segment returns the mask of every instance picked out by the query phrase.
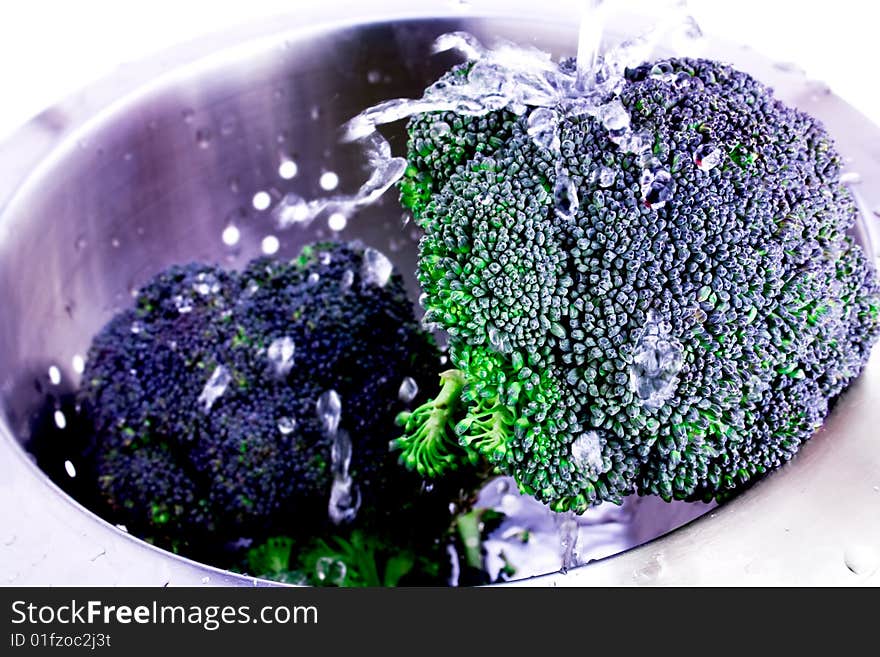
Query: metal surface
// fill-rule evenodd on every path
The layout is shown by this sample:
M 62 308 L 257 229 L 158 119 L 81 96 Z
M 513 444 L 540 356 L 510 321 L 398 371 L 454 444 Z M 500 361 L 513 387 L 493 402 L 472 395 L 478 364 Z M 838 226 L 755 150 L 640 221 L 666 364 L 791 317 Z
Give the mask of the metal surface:
M 303 243 L 331 235 L 324 224 L 277 233 L 269 212 L 255 209 L 251 199 L 263 190 L 275 200 L 290 191 L 309 197 L 321 195 L 318 179 L 323 171 L 336 171 L 342 190 L 355 190 L 365 177 L 357 149 L 336 144 L 337 126 L 369 104 L 392 97 L 416 95 L 454 61 L 450 56 L 428 56 L 432 37 L 452 29 L 467 29 L 484 38 L 503 37 L 569 55 L 577 40 L 571 19 L 525 7 L 516 18 L 426 19 L 359 24 L 355 19 L 333 25 L 326 9 L 201 42 L 134 69 L 35 119 L 0 151 L 0 203 L 4 203 L 0 225 L 0 583 L 59 584 L 94 583 L 254 583 L 162 552 L 117 530 L 70 500 L 35 468 L 18 444 L 27 438 L 28 416 L 49 386 L 48 368 L 56 364 L 63 377 L 55 392 L 73 389 L 78 382 L 72 358 L 85 352 L 92 335 L 154 273 L 172 263 L 198 259 L 239 266 L 258 253 L 263 237 L 278 236 L 282 255 L 294 254 Z M 876 353 L 866 373 L 838 406 L 828 424 L 790 465 L 710 515 L 643 547 L 569 572 L 527 581 L 539 585 L 662 583 L 880 583 L 880 442 L 874 438 L 880 415 L 880 351 Z M 868 207 L 880 206 L 880 132 L 850 107 L 794 72 L 774 67 L 749 51 L 715 43 L 707 55 L 731 61 L 776 87 L 779 95 L 823 119 L 862 178 L 861 192 Z M 341 238 L 357 238 L 393 254 L 405 273 L 415 270 L 414 235 L 400 229 L 400 212 L 392 195 L 351 220 Z M 222 230 L 232 222 L 241 230 L 241 242 L 230 248 L 221 239 Z M 279 165 L 289 157 L 299 165 L 294 179 L 280 177 Z M 384 13 L 399 16 L 412 14 L 391 2 Z M 404 148 L 399 126 L 392 147 Z

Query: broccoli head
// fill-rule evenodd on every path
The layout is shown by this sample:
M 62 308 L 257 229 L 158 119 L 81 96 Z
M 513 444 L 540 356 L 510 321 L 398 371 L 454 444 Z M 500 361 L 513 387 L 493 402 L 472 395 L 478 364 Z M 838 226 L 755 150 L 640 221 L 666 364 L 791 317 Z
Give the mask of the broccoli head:
M 362 506 L 361 515 L 380 514 L 419 489 L 420 478 L 402 475 L 387 448 L 396 415 L 406 409 L 417 388 L 430 385 L 439 356 L 432 338 L 418 326 L 401 277 L 381 253 L 358 245 L 329 243 L 306 247 L 292 262 L 259 258 L 237 273 L 202 264 L 172 267 L 157 275 L 138 292 L 135 308 L 118 313 L 96 337 L 88 353 L 80 399 L 94 426 L 94 455 L 100 490 L 116 521 L 163 544 L 192 545 L 296 531 L 316 533 L 328 522 L 328 504 L 339 505 L 336 522 L 350 521 Z M 399 394 L 405 380 L 411 393 Z
M 789 460 L 825 419 L 830 403 L 861 370 L 877 337 L 880 294 L 873 265 L 848 233 L 858 215 L 854 199 L 840 179 L 841 158 L 820 122 L 774 98 L 772 90 L 730 66 L 708 60 L 672 59 L 627 70 L 619 88 L 604 94 L 592 112 L 571 111 L 571 106 L 500 109 L 478 115 L 439 110 L 410 119 L 408 166 L 400 196 L 424 232 L 420 245 L 419 278 L 426 294 L 426 320 L 446 330 L 456 375 L 445 374 L 443 394 L 405 418 L 404 435 L 395 442 L 403 462 L 430 476 L 480 454 L 553 509 L 577 511 L 636 492 L 671 499 L 720 499 Z M 467 63 L 447 74 L 437 85 L 461 84 L 471 69 Z M 643 142 L 641 148 L 625 147 L 624 128 Z M 549 115 L 555 120 L 553 140 L 540 137 Z

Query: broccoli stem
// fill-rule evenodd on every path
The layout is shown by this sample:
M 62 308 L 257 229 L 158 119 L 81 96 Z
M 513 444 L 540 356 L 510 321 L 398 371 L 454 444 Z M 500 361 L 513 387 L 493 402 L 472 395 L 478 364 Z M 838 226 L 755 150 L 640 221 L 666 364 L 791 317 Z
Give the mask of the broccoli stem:
M 404 426 L 404 435 L 392 441 L 390 445 L 392 450 L 401 450 L 400 460 L 407 468 L 416 470 L 420 475 L 428 477 L 437 477 L 448 471 L 456 469 L 460 460 L 461 452 L 454 437 L 454 415 L 459 403 L 466 379 L 460 370 L 452 369 L 439 374 L 442 386 L 436 398 L 430 400 L 410 413 L 401 413 L 398 417 L 398 423 Z
M 458 423 L 456 427 L 456 432 L 460 437 L 460 444 L 467 449 L 478 452 L 487 458 L 491 463 L 496 463 L 504 459 L 508 451 L 508 445 L 513 435 L 514 419 L 513 411 L 502 403 L 498 397 L 487 399 L 480 399 L 470 411 L 465 419 Z
M 476 509 L 461 515 L 455 521 L 456 528 L 464 548 L 465 561 L 468 566 L 475 569 L 483 570 L 482 539 L 480 527 L 481 516 L 485 509 Z

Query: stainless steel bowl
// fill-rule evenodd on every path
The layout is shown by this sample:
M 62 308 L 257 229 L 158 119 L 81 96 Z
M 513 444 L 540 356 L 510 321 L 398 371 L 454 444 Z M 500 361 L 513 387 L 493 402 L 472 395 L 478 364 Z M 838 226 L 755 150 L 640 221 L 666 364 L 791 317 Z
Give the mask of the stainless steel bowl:
M 91 337 L 149 276 L 173 263 L 200 259 L 237 267 L 259 253 L 266 235 L 278 236 L 281 256 L 295 254 L 302 244 L 331 234 L 323 222 L 278 233 L 268 212 L 254 208 L 254 195 L 265 191 L 275 201 L 289 191 L 311 198 L 323 194 L 317 181 L 324 170 L 338 173 L 342 190 L 355 190 L 365 177 L 356 148 L 337 144 L 337 126 L 370 104 L 391 97 L 416 95 L 454 61 L 451 55 L 429 56 L 430 42 L 441 33 L 461 28 L 487 39 L 502 37 L 569 55 L 577 40 L 572 20 L 547 8 L 523 9 L 514 16 L 443 16 L 447 2 L 428 17 L 417 16 L 402 3 L 391 2 L 369 22 L 332 15 L 332 8 L 251 27 L 184 47 L 128 70 L 39 115 L 0 150 L 0 475 L 0 583 L 57 584 L 127 583 L 132 584 L 253 583 L 257 582 L 165 553 L 127 535 L 73 502 L 39 471 L 20 447 L 28 438 L 30 414 L 48 391 L 72 390 L 78 383 L 76 355 L 84 355 Z M 880 583 L 880 441 L 875 439 L 880 413 L 880 356 L 875 355 L 865 373 L 838 405 L 828 424 L 791 464 L 711 514 L 642 547 L 570 571 L 529 580 L 533 584 L 821 584 Z M 779 96 L 823 119 L 863 180 L 859 190 L 867 208 L 880 206 L 880 131 L 824 88 L 745 49 L 714 42 L 706 55 L 730 61 L 776 87 Z M 392 194 L 350 221 L 341 238 L 357 237 L 393 255 L 405 272 L 415 271 L 414 234 L 400 228 L 400 210 Z M 241 241 L 228 247 L 220 236 L 229 224 L 240 229 Z M 278 172 L 286 159 L 297 163 L 298 175 L 288 180 Z M 870 249 L 872 226 L 866 220 L 859 237 Z M 62 381 L 54 387 L 47 374 L 51 365 L 58 366 Z M 390 140 L 397 150 L 404 149 L 399 125 Z

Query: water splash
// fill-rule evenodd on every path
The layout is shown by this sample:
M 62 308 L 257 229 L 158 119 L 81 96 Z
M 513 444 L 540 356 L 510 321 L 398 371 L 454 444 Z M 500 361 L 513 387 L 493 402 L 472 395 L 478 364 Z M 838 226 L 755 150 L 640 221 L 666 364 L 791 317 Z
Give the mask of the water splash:
M 229 372 L 225 366 L 220 365 L 216 367 L 212 374 L 206 383 L 196 402 L 203 406 L 202 407 L 205 413 L 209 413 L 214 404 L 225 392 L 232 378 Z
M 646 323 L 634 349 L 632 362 L 629 369 L 630 381 L 630 388 L 643 402 L 644 407 L 655 410 L 661 407 L 673 394 L 678 384 L 678 375 L 683 363 L 683 347 L 671 334 L 671 326 L 666 322 L 660 321 L 653 311 L 649 311 Z
M 359 488 L 349 473 L 349 469 L 352 453 L 352 445 L 348 432 L 341 430 L 336 433 L 331 450 L 331 470 L 333 474 L 333 480 L 328 507 L 328 515 L 331 521 L 337 525 L 354 521 L 360 506 L 361 500 Z
M 528 118 L 528 130 L 536 144 L 557 154 L 559 148 L 558 125 L 560 116 L 590 115 L 602 121 L 611 138 L 623 152 L 641 155 L 648 152 L 651 143 L 647 136 L 631 131 L 629 118 L 618 97 L 625 83 L 624 70 L 647 61 L 663 37 L 670 39 L 679 52 L 703 36 L 683 2 L 678 1 L 665 8 L 652 28 L 599 54 L 606 8 L 600 0 L 585 0 L 576 61 L 562 65 L 552 60 L 550 54 L 536 48 L 499 41 L 488 48 L 470 33 L 454 32 L 442 35 L 434 42 L 433 53 L 455 50 L 471 64 L 467 77 L 459 85 L 436 84 L 426 89 L 421 98 L 401 98 L 386 100 L 366 109 L 342 126 L 342 142 L 358 142 L 365 151 L 371 175 L 355 194 L 334 196 L 307 201 L 291 193 L 276 206 L 274 217 L 280 228 L 309 223 L 323 213 L 349 218 L 359 207 L 374 202 L 403 176 L 407 166 L 406 158 L 393 156 L 389 142 L 378 132 L 378 127 L 423 113 L 449 111 L 462 115 L 481 116 L 493 111 L 506 110 L 520 117 L 532 108 Z M 261 211 L 269 204 L 267 196 L 254 197 L 254 207 Z M 434 128 L 438 135 L 449 127 L 439 122 Z M 336 187 L 324 184 L 325 189 Z
M 561 555 L 561 569 L 563 573 L 578 565 L 578 560 L 576 551 L 579 531 L 579 526 L 575 514 L 571 512 L 558 514 L 556 518 L 558 523 L 559 541 Z
M 581 88 L 589 87 L 592 83 L 592 75 L 596 68 L 604 29 L 605 17 L 602 0 L 583 0 L 583 7 L 580 20 L 576 62 L 577 74 Z
M 406 158 L 392 156 L 390 144 L 382 135 L 374 131 L 358 136 L 347 131 L 344 137 L 344 141 L 356 141 L 363 147 L 371 174 L 354 195 L 340 195 L 307 201 L 293 194 L 288 195 L 275 213 L 275 220 L 280 229 L 295 224 L 307 224 L 323 213 L 348 217 L 354 213 L 359 207 L 373 203 L 379 198 L 396 182 L 402 177 L 407 165 Z
M 325 436 L 331 440 L 331 460 L 330 467 L 332 482 L 328 506 L 328 517 L 335 525 L 350 522 L 356 517 L 361 501 L 360 492 L 349 471 L 352 455 L 352 443 L 347 431 L 339 429 L 342 405 L 338 393 L 333 389 L 323 392 L 317 401 L 316 409 Z
M 540 148 L 548 150 L 558 155 L 560 150 L 559 125 L 559 117 L 556 111 L 547 108 L 539 107 L 530 112 L 527 122 L 527 132 L 535 144 Z

